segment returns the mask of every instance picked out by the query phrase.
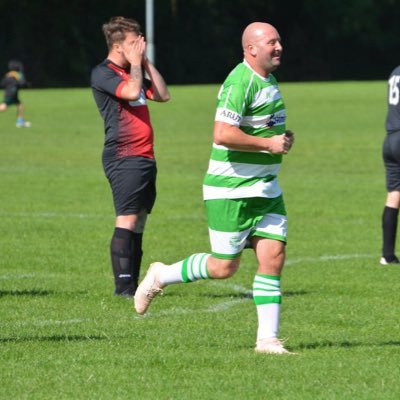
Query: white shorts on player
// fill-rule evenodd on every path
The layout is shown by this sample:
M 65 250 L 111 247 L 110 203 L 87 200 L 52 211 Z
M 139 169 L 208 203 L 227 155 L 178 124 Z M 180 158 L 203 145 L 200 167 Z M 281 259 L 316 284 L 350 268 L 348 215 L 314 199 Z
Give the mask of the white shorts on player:
M 259 198 L 219 200 L 207 200 L 205 203 L 208 215 L 210 244 L 211 244 L 212 255 L 217 258 L 228 259 L 233 259 L 239 257 L 246 244 L 247 237 L 258 236 L 281 241 L 286 243 L 287 231 L 287 218 L 282 196 L 270 199 L 266 198 Z

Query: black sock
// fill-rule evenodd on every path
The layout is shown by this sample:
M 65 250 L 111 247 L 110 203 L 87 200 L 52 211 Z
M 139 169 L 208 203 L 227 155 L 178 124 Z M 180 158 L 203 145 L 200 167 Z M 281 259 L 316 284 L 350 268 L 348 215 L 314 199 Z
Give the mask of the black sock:
M 133 233 L 132 248 L 131 247 L 132 257 L 132 266 L 133 264 L 132 273 L 132 277 L 133 281 L 136 285 L 137 287 L 140 274 L 140 269 L 143 252 L 142 249 L 142 241 L 143 233 Z
M 383 242 L 383 252 L 382 250 L 383 257 L 385 257 L 387 261 L 392 261 L 395 255 L 395 248 L 397 228 L 397 224 L 399 209 L 386 206 L 384 207 L 382 218 Z
M 110 250 L 111 254 L 111 259 L 115 283 L 115 290 L 116 294 L 121 294 L 126 291 L 136 291 L 136 283 L 134 282 L 132 246 L 133 238 L 133 232 L 127 229 L 116 227 L 111 242 Z

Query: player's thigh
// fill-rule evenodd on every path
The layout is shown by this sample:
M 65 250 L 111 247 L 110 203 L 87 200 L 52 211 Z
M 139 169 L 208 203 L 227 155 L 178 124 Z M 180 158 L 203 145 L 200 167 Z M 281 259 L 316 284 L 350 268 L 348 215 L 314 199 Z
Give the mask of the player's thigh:
M 229 260 L 239 257 L 246 243 L 246 239 L 249 235 L 251 231 L 252 225 L 251 221 L 247 221 L 243 211 L 246 202 L 238 199 L 218 199 L 216 200 L 207 200 L 205 203 L 209 228 L 209 234 L 212 256 L 218 259 L 224 259 Z
M 246 243 L 246 239 L 250 236 L 260 236 L 283 241 L 286 241 L 287 222 L 286 213 L 282 196 L 273 199 L 261 198 L 228 199 L 214 200 L 208 200 L 205 202 L 207 213 L 209 228 L 209 232 L 212 254 L 214 257 L 224 259 L 233 259 L 239 256 L 244 248 Z
M 265 204 L 261 211 L 263 212 L 262 217 L 258 220 L 251 233 L 251 237 L 261 237 L 279 241 L 285 243 L 287 242 L 288 221 L 284 201 L 282 196 L 271 199 L 265 199 Z

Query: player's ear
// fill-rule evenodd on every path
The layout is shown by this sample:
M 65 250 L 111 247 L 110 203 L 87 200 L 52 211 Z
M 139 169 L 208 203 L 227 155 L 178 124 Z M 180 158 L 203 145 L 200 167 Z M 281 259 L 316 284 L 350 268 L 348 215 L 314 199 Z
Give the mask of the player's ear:
M 248 50 L 249 54 L 251 54 L 254 58 L 257 54 L 257 50 L 256 47 L 251 44 L 248 45 Z
M 116 42 L 112 44 L 112 50 L 119 52 L 123 51 L 122 50 L 121 44 L 120 42 Z

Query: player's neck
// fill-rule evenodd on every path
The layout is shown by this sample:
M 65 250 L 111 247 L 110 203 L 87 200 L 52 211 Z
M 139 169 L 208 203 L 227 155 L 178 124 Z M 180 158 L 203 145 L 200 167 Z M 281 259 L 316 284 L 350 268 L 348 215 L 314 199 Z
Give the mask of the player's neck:
M 271 71 L 266 71 L 250 60 L 249 60 L 245 58 L 244 61 L 247 65 L 250 68 L 258 75 L 262 78 L 267 79 L 268 79 Z
M 128 65 L 124 59 L 118 54 L 117 54 L 114 52 L 109 52 L 107 59 L 109 60 L 118 66 L 123 69 L 124 69 L 129 66 Z

